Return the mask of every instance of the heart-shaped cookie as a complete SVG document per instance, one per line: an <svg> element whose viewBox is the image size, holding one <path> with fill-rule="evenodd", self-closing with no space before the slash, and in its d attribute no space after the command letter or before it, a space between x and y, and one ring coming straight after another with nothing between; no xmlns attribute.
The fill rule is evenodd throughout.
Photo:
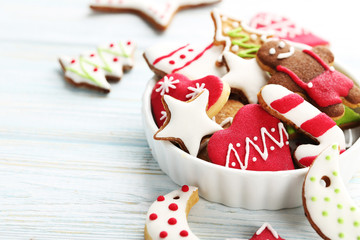
<svg viewBox="0 0 360 240"><path fill-rule="evenodd" d="M278 119L270 115L257 104L248 104L241 108L236 115L231 126L227 129L216 132L210 139L207 147L210 160L214 163L227 167L245 170L268 171L290 170L294 168L293 162L291 156L288 139L288 135L284 126Z"/></svg>
<svg viewBox="0 0 360 240"><path fill-rule="evenodd" d="M191 80L181 74L177 74L175 73L167 75L162 79L156 83L153 89L151 96L151 101L152 109L155 121L158 127L162 126L166 119L166 112L161 100L162 96L166 94L171 96L179 100L184 101L188 101L194 98L206 88L209 92L209 100L207 108L207 113L210 118L214 117L221 109L227 101L230 93L230 88L228 84L223 82L220 78L212 75L207 76L203 78L196 80Z"/></svg>

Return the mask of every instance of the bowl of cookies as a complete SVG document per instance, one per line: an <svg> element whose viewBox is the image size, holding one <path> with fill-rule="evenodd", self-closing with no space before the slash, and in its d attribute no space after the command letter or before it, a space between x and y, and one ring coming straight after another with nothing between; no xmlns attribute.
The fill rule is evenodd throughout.
<svg viewBox="0 0 360 240"><path fill-rule="evenodd" d="M359 80L345 67L335 61L327 43L308 45L309 42L294 43L290 40L266 31L256 29L241 21L215 11L211 13L215 24L215 37L212 43L203 45L181 44L173 44L154 46L145 51L144 58L156 75L147 83L142 100L142 114L145 133L151 152L162 170L177 184L197 186L202 197L210 201L221 203L233 207L273 210L296 207L302 204L301 191L304 178L314 159L329 146L336 142L339 146L341 175L347 183L360 165L356 158L360 151L360 115L358 109L360 102ZM308 36L315 38L312 33Z"/></svg>

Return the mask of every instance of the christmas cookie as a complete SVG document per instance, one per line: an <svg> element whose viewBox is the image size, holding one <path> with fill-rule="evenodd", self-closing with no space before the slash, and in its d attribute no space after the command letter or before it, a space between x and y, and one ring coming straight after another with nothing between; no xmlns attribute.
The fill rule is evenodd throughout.
<svg viewBox="0 0 360 240"><path fill-rule="evenodd" d="M90 6L93 10L107 12L134 13L140 16L147 21L157 29L163 32L167 27L176 13L180 10L193 7L197 7L220 2L221 0L157 0L147 1L149 0L93 0Z"/></svg>
<svg viewBox="0 0 360 240"><path fill-rule="evenodd" d="M222 77L222 80L230 85L232 93L238 94L244 103L257 103L257 94L260 90L267 82L267 76L265 72L261 69L254 58L249 60L244 59L239 57L231 52L224 52L224 61L228 71L226 75Z"/></svg>
<svg viewBox="0 0 360 240"><path fill-rule="evenodd" d="M278 233L275 231L269 223L264 223L257 231L250 240L284 240L284 239L280 237Z"/></svg>
<svg viewBox="0 0 360 240"><path fill-rule="evenodd" d="M147 213L144 234L145 240L166 239L198 239L192 231L191 231L187 221L187 216L191 208L196 204L199 199L198 194L198 189L195 187L185 185L180 189L169 193L164 196L159 196L155 202L150 207Z"/></svg>
<svg viewBox="0 0 360 240"><path fill-rule="evenodd" d="M230 51L234 53L240 57L248 59L256 57L256 53L260 47L262 43L271 37L268 32L263 32L249 27L245 22L221 13L217 10L214 10L211 14L215 27L215 32L214 41L215 45L224 45L224 51ZM221 57L217 60L220 62L222 61Z"/></svg>
<svg viewBox="0 0 360 240"><path fill-rule="evenodd" d="M220 126L224 128L224 129L230 127L230 126L232 123L234 117L239 110L244 106L240 101L233 99L228 99L228 100L216 116L213 117L213 120L217 122Z"/></svg>
<svg viewBox="0 0 360 240"><path fill-rule="evenodd" d="M324 45L328 45L329 42L315 35L309 31L299 26L288 18L276 14L263 12L255 15L250 21L249 25L253 28L263 31L270 31L274 33L274 37L276 37L294 42L302 43L311 46Z"/></svg>
<svg viewBox="0 0 360 240"><path fill-rule="evenodd" d="M125 42L114 42L100 46L95 50L84 53L76 57L63 56L58 59L65 74L65 79L70 83L78 87L84 87L101 91L106 93L110 92L110 85L108 81L115 82L120 80L124 71L130 70L133 66L133 57L135 49L135 44L130 41Z"/></svg>
<svg viewBox="0 0 360 240"><path fill-rule="evenodd" d="M300 167L310 166L314 159L330 144L335 141L339 142L339 144L341 151L345 151L345 137L343 132L330 117L323 113L306 101L299 95L292 92L280 85L271 84L263 87L258 96L259 98L259 102L265 110L277 118L294 127L319 143L320 144L304 144L297 147L294 152L294 157Z"/></svg>
<svg viewBox="0 0 360 240"><path fill-rule="evenodd" d="M339 119L345 114L344 104L352 108L360 107L360 89L348 77L329 66L334 60L332 53L326 47L316 47L311 50L307 49L301 51L288 44L283 41L270 41L262 45L257 54L256 58L261 67L272 75L268 83L279 84L294 92L299 93L303 96L323 112L334 119Z"/></svg>
<svg viewBox="0 0 360 240"><path fill-rule="evenodd" d="M227 101L230 93L230 89L228 84L224 83L221 79L215 76L207 76L203 78L195 80L191 80L183 75L175 73L176 74L170 74L166 76L155 84L151 96L151 101L152 111L156 122L159 128L162 126L166 119L166 112L161 100L164 95L169 95L177 99L182 101L186 101L190 100L194 98L206 88L209 92L209 100L208 105L206 110L207 114L210 118L214 117L221 109Z"/></svg>
<svg viewBox="0 0 360 240"><path fill-rule="evenodd" d="M176 99L168 95L163 95L163 102L166 112L166 121L158 131L154 134L154 139L159 140L169 140L178 143L183 150L188 152L191 155L196 157L199 150L201 139L204 137L222 129L221 126L210 119L206 112L207 107L209 100L209 91L205 89L194 98L186 102Z"/></svg>
<svg viewBox="0 0 360 240"><path fill-rule="evenodd" d="M323 239L360 239L360 209L355 203L347 192L346 187L340 175L339 160L339 145L335 144L331 144L316 158L309 170L305 178L303 186L302 197L305 214L312 226Z"/></svg>
<svg viewBox="0 0 360 240"><path fill-rule="evenodd" d="M270 171L287 170L294 169L294 167L289 147L288 135L284 126L280 121L263 110L261 106L257 104L248 104L241 108L236 115L231 126L227 129L216 132L210 139L207 148L209 158L213 163L227 167L245 170Z"/></svg>
<svg viewBox="0 0 360 240"><path fill-rule="evenodd" d="M213 75L221 77L226 73L226 68L216 66L216 62L223 50L223 46L216 46L212 44L203 45L181 44L174 44L162 44L156 45L145 50L144 54L143 54L146 61L151 70L157 75L161 77L173 73L179 73L184 75L191 79L196 79L204 77L208 75Z"/></svg>

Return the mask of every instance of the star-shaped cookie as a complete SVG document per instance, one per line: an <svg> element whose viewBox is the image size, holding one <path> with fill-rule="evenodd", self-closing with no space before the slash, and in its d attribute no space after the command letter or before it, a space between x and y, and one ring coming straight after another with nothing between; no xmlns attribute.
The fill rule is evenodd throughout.
<svg viewBox="0 0 360 240"><path fill-rule="evenodd" d="M154 139L159 140L170 140L178 143L183 150L187 150L192 156L197 156L199 150L201 139L205 136L213 133L219 130L222 130L222 127L208 117L206 112L209 96L209 91L204 88L204 91L196 97L186 102L178 100L168 95L163 95L163 102L168 116L164 125L154 134Z"/></svg>
<svg viewBox="0 0 360 240"><path fill-rule="evenodd" d="M222 0L150 0L152 1L146 0L93 0L90 5L93 10L109 12L122 12L135 13L143 18L151 24L157 29L161 31L165 30L171 21L174 15L179 11L183 9L211 4L216 3Z"/></svg>
<svg viewBox="0 0 360 240"><path fill-rule="evenodd" d="M239 94L245 97L249 103L257 103L257 94L267 81L266 73L260 68L255 58L251 59L244 59L239 57L231 52L224 52L224 61L229 71L227 74L222 77L222 80L229 84L232 92Z"/></svg>

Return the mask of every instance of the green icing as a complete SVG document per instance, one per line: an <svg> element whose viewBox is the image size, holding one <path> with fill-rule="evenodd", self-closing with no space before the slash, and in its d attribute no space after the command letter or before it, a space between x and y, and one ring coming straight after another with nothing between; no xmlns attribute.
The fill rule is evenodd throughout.
<svg viewBox="0 0 360 240"><path fill-rule="evenodd" d="M315 202L317 199L316 197L311 197L311 200Z"/></svg>
<svg viewBox="0 0 360 240"><path fill-rule="evenodd" d="M310 181L315 182L316 180L316 178L314 177L310 177Z"/></svg>
<svg viewBox="0 0 360 240"><path fill-rule="evenodd" d="M329 197L325 197L324 200L324 201L329 202L330 200L330 198Z"/></svg>
<svg viewBox="0 0 360 240"><path fill-rule="evenodd" d="M343 207L343 205L342 204L338 204L337 207L338 209L342 209Z"/></svg>
<svg viewBox="0 0 360 240"><path fill-rule="evenodd" d="M347 106L345 106L345 112L344 116L337 120L335 120L336 124L339 126L349 123L358 122L360 121L360 114L356 112L352 109Z"/></svg>
<svg viewBox="0 0 360 240"><path fill-rule="evenodd" d="M358 221L354 221L353 225L356 227L359 227L360 225L360 223Z"/></svg>
<svg viewBox="0 0 360 240"><path fill-rule="evenodd" d="M334 192L338 194L340 191L340 189L335 189Z"/></svg>
<svg viewBox="0 0 360 240"><path fill-rule="evenodd" d="M336 176L338 176L338 172L337 171L333 171L333 175Z"/></svg>
<svg viewBox="0 0 360 240"><path fill-rule="evenodd" d="M352 207L349 209L353 212L356 211L356 207Z"/></svg>
<svg viewBox="0 0 360 240"><path fill-rule="evenodd" d="M327 211L323 211L322 214L324 217L328 216L328 212Z"/></svg>
<svg viewBox="0 0 360 240"><path fill-rule="evenodd" d="M341 218L337 218L339 219L337 220L339 224L343 224L344 222L345 221Z"/></svg>
<svg viewBox="0 0 360 240"><path fill-rule="evenodd" d="M330 160L331 159L331 155L330 157L329 155L325 157L326 160Z"/></svg>
<svg viewBox="0 0 360 240"><path fill-rule="evenodd" d="M83 65L84 59L83 57L80 57L80 66L83 72L85 73L87 77L86 78L92 81L96 84L100 86L102 86L102 84L89 74L85 69Z"/></svg>
<svg viewBox="0 0 360 240"><path fill-rule="evenodd" d="M245 58L252 58L256 57L256 52L259 50L260 46L260 45L245 43L247 42L251 39L250 38L247 34L241 33L242 29L243 28L239 27L228 32L228 35L231 37L241 38L242 39L237 39L232 41L233 46L234 45L238 45L240 47L245 48L245 50L242 50L237 53L238 55L239 56Z"/></svg>
<svg viewBox="0 0 360 240"><path fill-rule="evenodd" d="M345 234L343 233L339 233L338 237L339 235L339 238L344 238L345 236Z"/></svg>

